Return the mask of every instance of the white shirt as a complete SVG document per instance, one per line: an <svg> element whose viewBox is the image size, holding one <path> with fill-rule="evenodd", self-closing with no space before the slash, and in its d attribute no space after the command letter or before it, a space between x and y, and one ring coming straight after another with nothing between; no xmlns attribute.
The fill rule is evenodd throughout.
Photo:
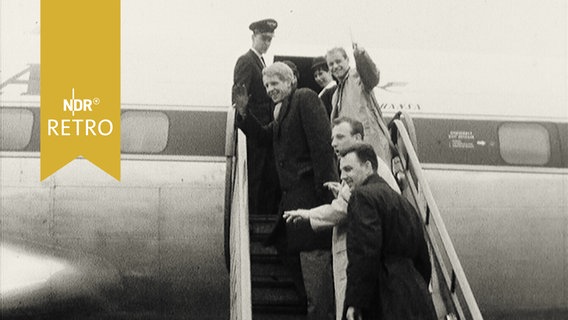
<svg viewBox="0 0 568 320"><path fill-rule="evenodd" d="M331 81L322 89L318 95L321 98L324 92L329 89L336 85L336 81L333 80Z"/></svg>
<svg viewBox="0 0 568 320"><path fill-rule="evenodd" d="M251 49L258 57L262 63L264 68L265 67L266 67L265 61L263 59L262 54L257 51L256 49L252 48Z"/></svg>

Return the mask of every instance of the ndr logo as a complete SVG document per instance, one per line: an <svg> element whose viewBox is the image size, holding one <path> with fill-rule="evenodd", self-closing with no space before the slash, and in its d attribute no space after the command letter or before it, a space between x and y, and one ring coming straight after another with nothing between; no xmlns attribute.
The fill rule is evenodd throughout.
<svg viewBox="0 0 568 320"><path fill-rule="evenodd" d="M110 135L113 131L113 124L111 120L107 119L103 119L99 121L87 118L88 119L48 119L47 132L48 136L54 135L55 136L87 136L91 135L95 136L99 135L106 136ZM63 111L70 111L74 118L75 112L83 112L87 111L92 112L92 107L100 104L100 98L88 99L76 99L75 96L74 88L72 88L72 95L71 99L63 99Z"/></svg>
<svg viewBox="0 0 568 320"><path fill-rule="evenodd" d="M91 106L100 104L100 98L88 99L76 99L75 97L74 88L72 88L72 99L64 99L63 108L64 111L71 111L73 116L75 112L88 111L92 111Z"/></svg>

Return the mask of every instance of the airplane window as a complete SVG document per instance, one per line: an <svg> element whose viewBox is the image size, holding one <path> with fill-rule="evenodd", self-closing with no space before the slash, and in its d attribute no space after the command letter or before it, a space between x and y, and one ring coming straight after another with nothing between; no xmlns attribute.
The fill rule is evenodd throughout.
<svg viewBox="0 0 568 320"><path fill-rule="evenodd" d="M29 110L25 109L3 108L0 111L0 150L16 151L25 149L31 139L32 130L34 119L33 113Z"/></svg>
<svg viewBox="0 0 568 320"><path fill-rule="evenodd" d="M505 162L515 165L544 165L549 162L551 154L551 148L549 135L547 130L542 125L526 123L505 123L499 127L499 139L501 156Z"/></svg>
<svg viewBox="0 0 568 320"><path fill-rule="evenodd" d="M163 112L143 111L126 111L121 116L121 151L127 153L158 153L163 151L167 144L168 139L169 119Z"/></svg>

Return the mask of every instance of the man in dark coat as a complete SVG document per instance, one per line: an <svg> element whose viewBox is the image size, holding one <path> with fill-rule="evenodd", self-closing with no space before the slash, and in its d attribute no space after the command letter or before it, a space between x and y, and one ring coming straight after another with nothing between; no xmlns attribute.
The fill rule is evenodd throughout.
<svg viewBox="0 0 568 320"><path fill-rule="evenodd" d="M273 113L272 102L265 89L262 79L262 69L266 66L262 56L269 48L277 26L277 22L271 18L251 23L249 29L253 31L252 40L252 48L237 60L234 70L234 85L245 86L250 96L247 108L264 126L273 120L272 111ZM249 193L249 214L276 214L280 193L278 189L277 175L271 146L262 146L253 138L248 138L247 143L247 164Z"/></svg>
<svg viewBox="0 0 568 320"><path fill-rule="evenodd" d="M285 63L277 62L263 70L263 78L267 92L275 104L274 121L263 127L254 116L248 113L246 106L246 94L241 94L236 100L236 106L239 113L237 124L248 137L254 137L259 141L273 146L282 196L280 203L278 220L272 231L270 238L281 255L286 255L290 258L299 254L302 268L302 275L308 300L308 319L334 319L333 284L331 276L331 255L329 250L331 243L331 232L315 233L306 220L296 224L286 224L282 216L284 211L317 206L331 202L333 194L323 186L325 182L338 180L334 152L330 145L331 133L330 124L323 105L316 93L309 89L295 89L295 79L291 69Z"/></svg>
<svg viewBox="0 0 568 320"><path fill-rule="evenodd" d="M356 144L342 152L342 157L340 161L341 177L349 186L352 191L347 210L347 253L348 259L345 307L347 319L414 319L433 320L437 319L428 287L431 275L430 257L419 217L410 203L390 188L384 180L377 175L377 158L372 146L367 144Z"/></svg>

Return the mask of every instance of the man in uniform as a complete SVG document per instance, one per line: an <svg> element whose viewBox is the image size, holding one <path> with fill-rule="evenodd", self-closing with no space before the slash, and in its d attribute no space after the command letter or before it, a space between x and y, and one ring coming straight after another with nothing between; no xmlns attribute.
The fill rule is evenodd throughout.
<svg viewBox="0 0 568 320"><path fill-rule="evenodd" d="M249 28L252 32L252 47L237 60L234 70L234 87L244 86L250 96L248 102L247 109L263 126L273 121L273 104L264 87L262 79L262 69L266 66L263 56L269 48L278 22L272 19L264 19L250 24ZM275 214L277 210L280 192L273 154L271 146L260 145L254 137L247 137L247 166L248 176L249 214Z"/></svg>

